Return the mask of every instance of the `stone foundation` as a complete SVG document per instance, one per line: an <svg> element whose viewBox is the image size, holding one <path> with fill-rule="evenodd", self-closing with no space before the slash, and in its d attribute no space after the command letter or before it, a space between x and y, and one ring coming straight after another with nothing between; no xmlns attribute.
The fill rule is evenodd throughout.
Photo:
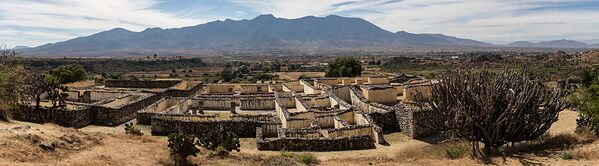
<svg viewBox="0 0 599 166"><path fill-rule="evenodd" d="M333 151L354 150L371 149L375 148L374 141L370 136L341 137L339 138L263 138L262 132L263 132L261 127L256 128L257 148L259 150L282 151L282 150L291 151Z"/></svg>
<svg viewBox="0 0 599 166"><path fill-rule="evenodd" d="M114 88L145 88L149 89L154 88L170 88L182 82L179 80L105 80L105 87Z"/></svg>
<svg viewBox="0 0 599 166"><path fill-rule="evenodd" d="M269 118L261 117L255 117L256 119L249 117L242 117L232 118L229 120L216 120L213 118L208 118L201 120L196 120L189 118L185 118L186 115L161 115L152 117L151 124L152 135L168 135L168 134L181 131L190 134L199 134L209 132L212 130L218 130L221 125L226 131L230 131L236 134L238 137L249 138L256 136L256 128L261 126L264 124L271 124L276 123L274 117ZM270 120L268 121L261 121L263 120Z"/></svg>
<svg viewBox="0 0 599 166"><path fill-rule="evenodd" d="M93 113L92 109L90 107L86 107L82 109L74 110L68 110L64 108L41 108L36 110L34 107L26 106L20 106L19 110L15 110L11 111L12 118L16 120L25 121L36 123L54 123L58 125L66 127L81 128L86 126L92 123Z"/></svg>

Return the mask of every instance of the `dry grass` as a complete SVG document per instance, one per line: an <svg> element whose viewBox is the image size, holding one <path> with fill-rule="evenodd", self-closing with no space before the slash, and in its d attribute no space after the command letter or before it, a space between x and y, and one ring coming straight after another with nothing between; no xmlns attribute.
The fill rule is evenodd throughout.
<svg viewBox="0 0 599 166"><path fill-rule="evenodd" d="M445 158L452 159L458 159L463 157L471 153L470 147L470 143L466 141L462 140L457 140L453 141L450 141L438 144L428 146L421 148L417 148L401 151L396 154L395 159L400 160L404 160L413 161L423 159L434 159L436 160Z"/></svg>
<svg viewBox="0 0 599 166"><path fill-rule="evenodd" d="M549 150L562 150L573 147L579 145L588 144L593 142L598 138L592 134L584 132L582 133L561 133L553 135L546 134L540 137L536 140L518 143L513 146L504 148L504 154L528 153L543 152Z"/></svg>

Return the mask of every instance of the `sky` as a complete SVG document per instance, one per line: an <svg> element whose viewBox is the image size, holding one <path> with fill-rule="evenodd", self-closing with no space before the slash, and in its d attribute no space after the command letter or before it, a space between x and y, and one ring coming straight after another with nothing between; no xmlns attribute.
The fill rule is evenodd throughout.
<svg viewBox="0 0 599 166"><path fill-rule="evenodd" d="M174 28L197 25L217 20L232 19L251 19L263 14L272 14L276 17L293 19L308 16L321 16L336 15L361 18L371 22L386 30L393 32L404 31L415 33L438 33L498 44L504 44L519 40L542 41L564 39L578 40L592 44L599 43L599 0L0 0L0 43L7 48L18 46L37 46L47 43L62 41L119 27L134 31L140 31L151 27Z"/></svg>

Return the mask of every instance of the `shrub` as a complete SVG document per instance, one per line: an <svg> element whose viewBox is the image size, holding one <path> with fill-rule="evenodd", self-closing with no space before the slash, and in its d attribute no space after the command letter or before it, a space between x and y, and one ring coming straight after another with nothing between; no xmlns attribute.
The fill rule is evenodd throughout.
<svg viewBox="0 0 599 166"><path fill-rule="evenodd" d="M449 146L445 147L446 157L450 159L458 159L463 157L466 153L468 150L468 146L460 145L451 145L453 146Z"/></svg>
<svg viewBox="0 0 599 166"><path fill-rule="evenodd" d="M168 136L168 147L170 148L170 152L171 156L174 160L176 165L189 165L189 164L186 158L189 156L197 156L197 154L200 150L196 147L195 137L192 135L185 134L181 132L177 132L179 133L173 133Z"/></svg>
<svg viewBox="0 0 599 166"><path fill-rule="evenodd" d="M307 165L315 163L316 157L311 153L304 153L299 156L300 161L304 163L305 164L309 164Z"/></svg>
<svg viewBox="0 0 599 166"><path fill-rule="evenodd" d="M586 70L581 76L582 80L582 87L572 94L568 98L573 105L580 110L580 114L577 120L577 132L583 132L583 130L588 130L593 132L594 134L599 135L599 66L595 66L594 68Z"/></svg>
<svg viewBox="0 0 599 166"><path fill-rule="evenodd" d="M560 153L560 157L565 160L569 160L573 159L573 154L569 151L564 151Z"/></svg>
<svg viewBox="0 0 599 166"><path fill-rule="evenodd" d="M287 151L281 151L280 153L282 157L293 158L294 157L294 153Z"/></svg>
<svg viewBox="0 0 599 166"><path fill-rule="evenodd" d="M484 145L484 152L488 155L497 148L509 142L517 142L533 140L544 134L557 119L558 114L566 105L561 101L561 92L552 92L545 86L541 80L529 78L526 74L514 72L505 72L497 74L486 71L478 72L463 70L456 70L437 77L438 83L432 84L432 96L428 103L430 109L427 127L443 131L453 131L457 137L465 139L476 144L481 141Z"/></svg>
<svg viewBox="0 0 599 166"><path fill-rule="evenodd" d="M142 136L143 134L140 129L139 129L135 127L134 126L132 122L128 124L125 124L125 133L131 135Z"/></svg>
<svg viewBox="0 0 599 166"><path fill-rule="evenodd" d="M218 130L213 130L207 133L203 134L198 137L198 145L199 145L214 152L214 155L219 156L222 158L229 155L228 154L234 150L238 152L240 151L240 145L239 138L233 133L229 131L224 130L221 125Z"/></svg>

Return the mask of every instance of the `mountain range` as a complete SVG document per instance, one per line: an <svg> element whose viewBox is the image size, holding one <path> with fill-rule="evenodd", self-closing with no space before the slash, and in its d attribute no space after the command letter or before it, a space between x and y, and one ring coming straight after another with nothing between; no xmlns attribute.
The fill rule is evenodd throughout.
<svg viewBox="0 0 599 166"><path fill-rule="evenodd" d="M441 34L416 34L402 31L394 33L383 29L365 20L358 18L350 18L333 15L325 17L318 17L310 16L294 19L277 18L270 15L261 15L253 19L215 21L194 26L170 29L150 28L140 32L134 32L121 28L117 28L107 31L100 32L92 35L55 43L51 43L31 48L19 48L26 55L83 56L92 56L120 54L189 53L208 51L250 50L354 50L406 50L415 49L426 50L431 49L464 48L529 47L545 47L566 46L570 48L580 48L593 47L569 41L545 42L538 43L522 42L517 42L506 45L496 45L479 41L448 36Z"/></svg>
<svg viewBox="0 0 599 166"><path fill-rule="evenodd" d="M599 43L595 44L589 44L582 42L571 40L561 39L563 40L543 41L535 43L527 41L518 41L508 44L508 46L517 47L525 47L546 48L595 48L599 47Z"/></svg>

